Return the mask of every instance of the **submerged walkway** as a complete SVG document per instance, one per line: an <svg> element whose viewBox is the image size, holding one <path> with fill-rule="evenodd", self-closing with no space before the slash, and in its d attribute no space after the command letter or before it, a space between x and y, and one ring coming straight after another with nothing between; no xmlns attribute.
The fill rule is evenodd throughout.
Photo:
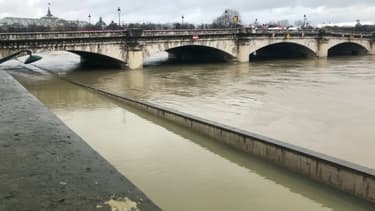
<svg viewBox="0 0 375 211"><path fill-rule="evenodd" d="M0 70L0 210L110 210L110 208L116 208L120 210L161 210L134 185L72 131L6 72Z"/></svg>

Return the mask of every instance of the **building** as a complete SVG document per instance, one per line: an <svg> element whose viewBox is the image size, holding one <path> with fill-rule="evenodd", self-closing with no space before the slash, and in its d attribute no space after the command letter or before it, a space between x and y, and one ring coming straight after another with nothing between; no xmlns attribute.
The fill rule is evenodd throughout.
<svg viewBox="0 0 375 211"><path fill-rule="evenodd" d="M0 19L0 27L3 28L13 27L14 28L25 28L33 26L40 27L50 27L55 28L74 25L80 27L82 27L89 24L85 21L79 21L67 20L61 19L52 15L50 8L49 6L48 9L46 16L44 16L40 18L27 18L11 17L7 17Z"/></svg>

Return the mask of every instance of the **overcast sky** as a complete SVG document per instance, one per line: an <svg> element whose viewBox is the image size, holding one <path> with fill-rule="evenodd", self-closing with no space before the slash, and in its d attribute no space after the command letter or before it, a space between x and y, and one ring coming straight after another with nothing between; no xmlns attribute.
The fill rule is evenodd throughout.
<svg viewBox="0 0 375 211"><path fill-rule="evenodd" d="M47 10L48 2L51 2L51 9L54 16L70 20L83 20L88 21L88 14L92 15L92 22L96 22L101 15L107 23L114 19L117 23L117 7L121 7L122 12L121 16L121 20L125 22L154 22L159 23L180 21L183 14L186 22L196 23L210 23L213 19L221 14L227 8L237 10L241 13L243 23L253 23L256 17L262 23L278 20L287 19L292 23L299 19L303 19L305 13L312 24L347 22L354 22L357 18L364 22L365 21L375 22L375 0L148 0L114 0L110 1L106 0L56 0L52 1L38 0L0 0L0 18L5 17L30 17L37 18L45 15Z"/></svg>

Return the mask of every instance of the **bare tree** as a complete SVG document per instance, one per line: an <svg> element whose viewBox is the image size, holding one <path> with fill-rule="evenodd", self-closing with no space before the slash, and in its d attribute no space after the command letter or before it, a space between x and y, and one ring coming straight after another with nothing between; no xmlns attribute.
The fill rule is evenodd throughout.
<svg viewBox="0 0 375 211"><path fill-rule="evenodd" d="M286 20L280 20L276 22L278 26L284 27L288 27L289 25L289 21L285 19Z"/></svg>

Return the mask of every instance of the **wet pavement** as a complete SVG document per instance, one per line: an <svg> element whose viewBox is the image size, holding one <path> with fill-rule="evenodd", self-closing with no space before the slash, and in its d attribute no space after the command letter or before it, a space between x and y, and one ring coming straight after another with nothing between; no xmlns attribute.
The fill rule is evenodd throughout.
<svg viewBox="0 0 375 211"><path fill-rule="evenodd" d="M124 176L87 144L44 106L14 79L4 71L0 71L0 158L1 162L0 169L0 210L114 210L160 210L154 203Z"/></svg>

